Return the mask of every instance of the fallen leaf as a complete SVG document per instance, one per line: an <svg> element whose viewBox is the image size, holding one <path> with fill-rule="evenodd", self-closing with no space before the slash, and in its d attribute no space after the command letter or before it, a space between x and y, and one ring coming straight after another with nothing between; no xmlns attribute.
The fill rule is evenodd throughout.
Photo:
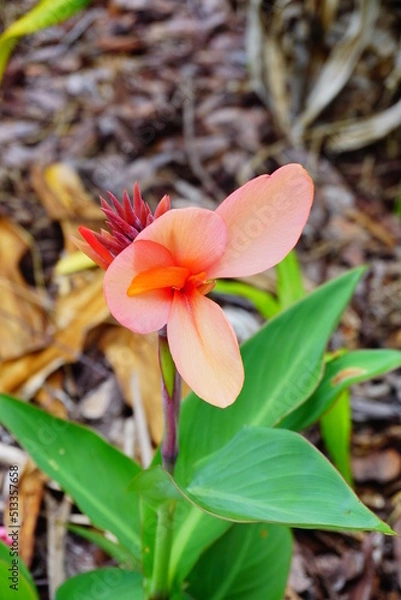
<svg viewBox="0 0 401 600"><path fill-rule="evenodd" d="M54 163L44 167L35 165L32 170L31 175L32 185L44 206L49 217L54 220L59 221L62 229L65 242L65 250L75 252L76 248L71 240L71 236L76 235L78 226L82 224L99 229L105 223L105 217L100 208L86 192L80 178L74 169L65 163Z"/></svg>
<svg viewBox="0 0 401 600"><path fill-rule="evenodd" d="M100 346L113 369L126 401L129 406L133 406L135 403L133 398L132 375L135 371L138 378L141 397L152 438L155 444L159 444L162 438L163 430L163 424L160 381L160 374L158 366L158 347L156 334L140 335L119 327L114 327L106 332L102 338Z"/></svg>
<svg viewBox="0 0 401 600"><path fill-rule="evenodd" d="M74 169L67 164L63 163L54 163L44 167L36 165L32 170L31 177L32 185L43 204L50 218L59 221L78 217L84 219L99 219L104 220L104 216L100 208L86 192L78 175Z"/></svg>
<svg viewBox="0 0 401 600"><path fill-rule="evenodd" d="M0 387L4 393L17 393L24 397L31 397L39 389L50 374L63 364L74 362L79 358L87 333L97 325L106 320L109 315L109 311L105 302L102 289L103 279L103 272L98 270L85 273L78 288L73 290L58 298L51 316L54 323L54 331L47 347L39 352L28 354L17 360L4 362L0 369Z"/></svg>
<svg viewBox="0 0 401 600"><path fill-rule="evenodd" d="M36 404L46 411L56 417L66 419L68 416L67 408L57 396L57 391L63 389L63 385L64 379L61 370L58 370L50 375L46 380L45 384L36 392L34 399Z"/></svg>
<svg viewBox="0 0 401 600"><path fill-rule="evenodd" d="M24 280L19 269L19 262L29 246L26 240L26 235L20 227L6 219L0 219L0 255L2 259L0 265L0 290L1 296L0 325L2 336L0 348L0 361L16 358L37 349L43 347L45 339L46 321L44 307L44 297L29 286Z"/></svg>
<svg viewBox="0 0 401 600"><path fill-rule="evenodd" d="M30 459L26 464L19 478L18 487L18 517L20 526L19 533L19 554L28 567L30 566L33 558L36 526L44 491L44 486L47 478L36 466ZM5 514L5 519L10 512L6 509ZM9 527L12 524L8 523Z"/></svg>

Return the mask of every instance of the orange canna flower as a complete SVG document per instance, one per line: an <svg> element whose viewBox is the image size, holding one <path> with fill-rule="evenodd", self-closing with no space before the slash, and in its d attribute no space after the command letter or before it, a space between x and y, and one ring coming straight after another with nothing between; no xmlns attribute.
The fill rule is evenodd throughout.
<svg viewBox="0 0 401 600"><path fill-rule="evenodd" d="M147 333L159 330L166 325L169 347L178 371L195 393L209 403L222 408L227 407L235 401L243 385L244 375L237 339L231 326L220 307L206 295L214 288L216 278L247 276L261 272L280 262L296 244L307 220L313 199L313 182L301 165L291 164L279 169L271 175L262 175L250 181L231 194L215 211L199 208L189 208L168 210L139 232L133 241L108 262L104 283L104 292L111 314L123 325L136 333ZM86 237L87 243L95 250L90 240Z"/></svg>

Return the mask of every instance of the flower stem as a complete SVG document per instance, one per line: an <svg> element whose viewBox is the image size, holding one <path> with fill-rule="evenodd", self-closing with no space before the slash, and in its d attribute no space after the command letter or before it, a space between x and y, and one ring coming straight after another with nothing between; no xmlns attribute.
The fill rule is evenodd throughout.
<svg viewBox="0 0 401 600"><path fill-rule="evenodd" d="M169 596L168 575L168 569L171 550L173 539L173 526L176 501L170 500L161 505L158 510L154 561L149 600L168 600Z"/></svg>
<svg viewBox="0 0 401 600"><path fill-rule="evenodd" d="M179 450L178 437L178 426L181 396L181 379L177 371L169 349L167 337L166 328L162 328L159 332L159 357L161 373L163 414L164 418L164 435L161 448L162 466L169 474L173 474ZM168 570L173 538L174 512L176 504L176 500L168 500L159 507L157 514L157 523L154 560L152 576L150 584L149 600L168 600L169 596L168 579Z"/></svg>
<svg viewBox="0 0 401 600"><path fill-rule="evenodd" d="M164 423L164 435L161 449L162 463L164 469L171 474L173 474L176 460L178 456L179 447L178 442L178 426L181 396L181 378L177 371L169 349L165 327L159 333L159 358L161 371L162 387L162 396Z"/></svg>

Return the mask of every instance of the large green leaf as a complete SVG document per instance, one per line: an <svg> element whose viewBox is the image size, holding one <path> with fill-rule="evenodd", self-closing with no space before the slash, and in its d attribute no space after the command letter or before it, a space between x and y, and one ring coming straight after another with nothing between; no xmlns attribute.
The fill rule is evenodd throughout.
<svg viewBox="0 0 401 600"><path fill-rule="evenodd" d="M140 545L139 504L137 496L128 490L129 483L141 470L137 464L88 428L55 417L29 404L5 395L0 394L0 422L12 432L20 443L29 453L40 469L60 484L62 488L72 496L80 508L92 521L97 527L108 530L115 534L123 546L138 558Z"/></svg>
<svg viewBox="0 0 401 600"><path fill-rule="evenodd" d="M27 568L23 562L18 556L14 554L15 550L0 541L0 587L2 600L39 600L39 595L32 578ZM13 574L12 568L16 571ZM12 533L11 529L8 533Z"/></svg>
<svg viewBox="0 0 401 600"><path fill-rule="evenodd" d="M353 384L365 381L383 374L401 366L401 352L396 350L358 350L347 353L333 360L327 366L322 380L312 395L300 406L281 421L279 427L299 431L306 428L320 418L330 407L341 392Z"/></svg>
<svg viewBox="0 0 401 600"><path fill-rule="evenodd" d="M88 572L77 576L66 581L57 591L55 600L143 600L143 594L142 575L123 569L109 567Z"/></svg>
<svg viewBox="0 0 401 600"><path fill-rule="evenodd" d="M233 405L223 411L211 406L191 394L183 404L180 425L180 440L181 450L176 469L176 478L184 485L189 482L196 462L228 443L243 425L272 426L297 407L313 392L321 375L324 350L328 340L364 271L360 268L349 272L317 289L311 294L273 319L259 332L243 345L241 349L245 368L245 383L241 394ZM183 579L192 568L204 547L216 540L225 531L221 521L203 514L199 510L180 505L177 512L176 529L170 564L170 578Z"/></svg>
<svg viewBox="0 0 401 600"><path fill-rule="evenodd" d="M392 529L365 507L327 459L303 437L292 431L254 427L245 427L223 448L200 462L194 472L192 481L182 492L202 509L219 517L236 521L257 522L263 521L304 528L371 530L392 533Z"/></svg>
<svg viewBox="0 0 401 600"><path fill-rule="evenodd" d="M289 528L268 524L236 524L204 553L190 574L188 592L195 600L283 600L292 556L292 538Z"/></svg>
<svg viewBox="0 0 401 600"><path fill-rule="evenodd" d="M59 23L67 19L86 6L92 0L42 0L31 10L11 25L8 29L4 31L0 37L0 81L10 55L19 38L25 35L30 34L45 28Z"/></svg>

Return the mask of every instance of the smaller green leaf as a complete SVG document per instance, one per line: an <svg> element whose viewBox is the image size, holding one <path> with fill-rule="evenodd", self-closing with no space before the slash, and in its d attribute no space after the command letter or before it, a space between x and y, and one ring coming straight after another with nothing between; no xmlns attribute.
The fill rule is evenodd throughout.
<svg viewBox="0 0 401 600"><path fill-rule="evenodd" d="M320 421L320 427L322 436L327 450L335 465L349 485L352 485L352 474L350 460L350 442L352 425L351 418L350 395L349 390L347 389L340 393L338 397L329 410L322 417Z"/></svg>
<svg viewBox="0 0 401 600"><path fill-rule="evenodd" d="M245 427L225 446L195 465L193 480L182 491L191 501L204 510L221 518L241 522L268 522L303 528L371 530L392 533L392 529L365 507L326 458L300 435L287 430L252 427Z"/></svg>
<svg viewBox="0 0 401 600"><path fill-rule="evenodd" d="M189 583L188 592L193 599L200 600L283 600L292 556L292 538L290 530L286 527L268 524L235 524L204 553L188 577Z"/></svg>
<svg viewBox="0 0 401 600"><path fill-rule="evenodd" d="M87 572L67 580L56 592L56 600L143 600L143 577L138 573L122 569L109 567Z"/></svg>
<svg viewBox="0 0 401 600"><path fill-rule="evenodd" d="M12 548L0 541L0 578L1 600L39 600L39 595L32 578L27 568L23 562L18 556L18 551ZM10 529L9 535L13 532Z"/></svg>
<svg viewBox="0 0 401 600"><path fill-rule="evenodd" d="M305 402L279 422L279 427L299 431L304 429L318 420L330 407L341 392L353 384L369 380L401 366L401 352L396 350L380 350L359 350L350 352L332 360L327 365L322 379L315 391Z"/></svg>
<svg viewBox="0 0 401 600"><path fill-rule="evenodd" d="M141 571L141 565L137 558L131 555L131 553L119 544L107 538L105 534L92 528L70 524L68 526L68 530L96 545L109 555L109 556L114 558L118 561L119 565L133 571Z"/></svg>
<svg viewBox="0 0 401 600"><path fill-rule="evenodd" d="M277 278L277 290L278 302L281 310L285 309L304 297L305 293L300 266L294 249L276 266Z"/></svg>
<svg viewBox="0 0 401 600"><path fill-rule="evenodd" d="M238 296L244 298L252 303L258 312L267 320L271 318L280 312L280 308L274 296L270 293L238 280L218 280L213 290L214 293Z"/></svg>

